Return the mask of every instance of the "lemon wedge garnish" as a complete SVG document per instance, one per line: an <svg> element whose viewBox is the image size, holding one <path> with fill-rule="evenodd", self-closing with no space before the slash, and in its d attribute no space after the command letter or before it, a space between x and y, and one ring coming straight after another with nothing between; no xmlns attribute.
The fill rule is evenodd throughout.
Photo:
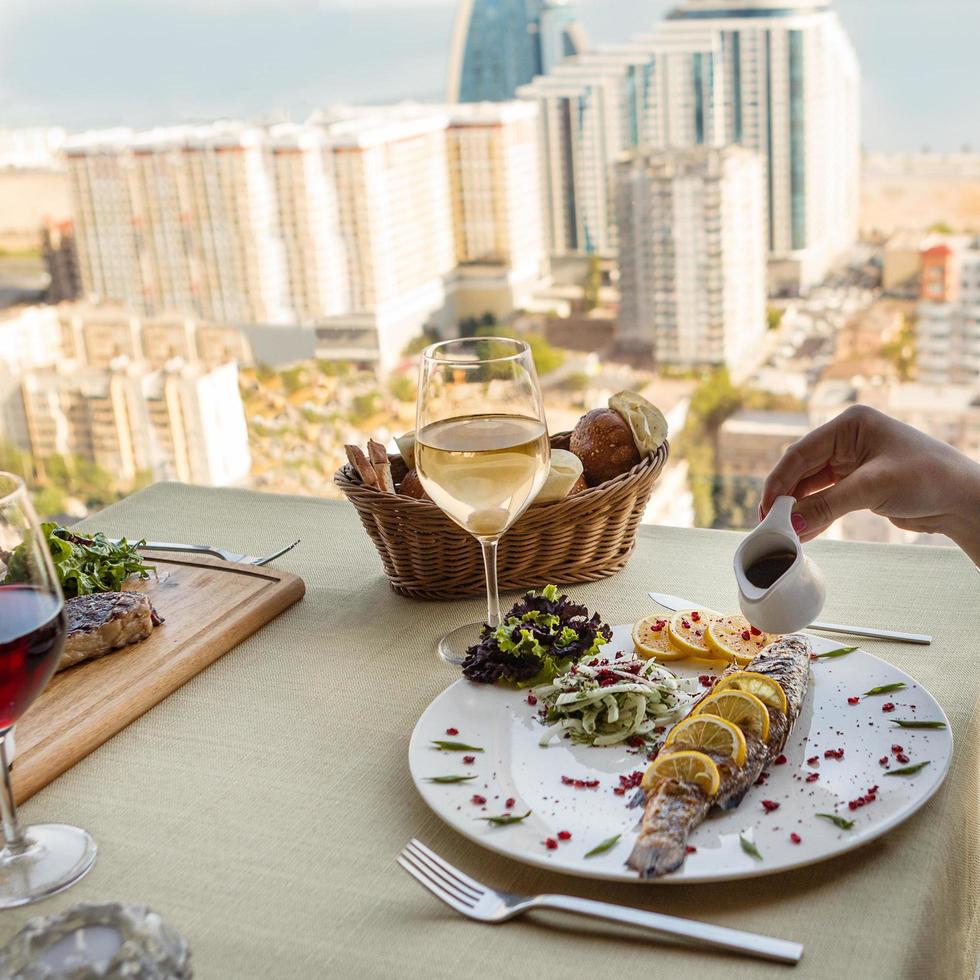
<svg viewBox="0 0 980 980"><path fill-rule="evenodd" d="M683 750L660 755L648 767L641 781L641 787L645 790L649 790L665 779L675 779L697 785L709 796L716 795L720 786L720 773L714 761L703 752Z"/></svg>
<svg viewBox="0 0 980 980"><path fill-rule="evenodd" d="M714 655L737 663L741 666L746 666L768 645L778 638L775 634L762 633L752 626L747 619L739 615L714 617L709 624L705 638L707 646L713 651Z"/></svg>
<svg viewBox="0 0 980 980"><path fill-rule="evenodd" d="M728 689L723 689L708 696L695 707L691 715L712 714L725 719L740 727L745 732L752 732L765 742L768 738L770 723L769 714L765 704L755 695L744 691Z"/></svg>
<svg viewBox="0 0 980 980"><path fill-rule="evenodd" d="M632 638L637 654L644 659L672 660L679 659L687 655L672 644L669 632L669 617L660 615L650 615L638 621L633 628Z"/></svg>
<svg viewBox="0 0 980 980"><path fill-rule="evenodd" d="M774 678L760 673L749 671L741 671L722 677L715 686L715 693L725 689L731 689L745 692L754 695L766 705L786 713L788 708L787 698L784 689Z"/></svg>
<svg viewBox="0 0 980 980"><path fill-rule="evenodd" d="M664 749L674 745L679 749L693 749L731 758L734 765L740 766L744 764L746 757L746 743L742 730L731 722L710 713L686 718L672 728L664 744Z"/></svg>
<svg viewBox="0 0 980 980"><path fill-rule="evenodd" d="M675 647L685 655L701 658L711 658L718 655L712 654L707 644L706 635L710 622L718 614L710 610L697 608L677 611L672 616L669 623L670 638Z"/></svg>

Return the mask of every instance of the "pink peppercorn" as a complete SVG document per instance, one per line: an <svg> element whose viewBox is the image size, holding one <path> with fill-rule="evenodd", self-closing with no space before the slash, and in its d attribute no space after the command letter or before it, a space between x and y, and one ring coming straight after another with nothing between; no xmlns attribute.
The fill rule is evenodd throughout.
<svg viewBox="0 0 980 980"><path fill-rule="evenodd" d="M743 630L740 635L743 640L746 641L750 640L751 634L748 630Z"/></svg>
<svg viewBox="0 0 980 980"><path fill-rule="evenodd" d="M757 636L761 635L761 630L753 626L749 629L752 636Z"/></svg>
<svg viewBox="0 0 980 980"><path fill-rule="evenodd" d="M537 697L533 694L528 694L527 699L527 703L532 706L537 705L538 701Z"/></svg>
<svg viewBox="0 0 980 980"><path fill-rule="evenodd" d="M687 845L685 850L687 854L692 854L697 852L697 848L691 845Z"/></svg>
<svg viewBox="0 0 980 980"><path fill-rule="evenodd" d="M897 761L903 764L907 764L910 761L908 756L904 753L896 753L896 761Z"/></svg>
<svg viewBox="0 0 980 980"><path fill-rule="evenodd" d="M471 802L476 805L484 805L486 802L486 798L483 796L478 794L474 794L471 799Z"/></svg>
<svg viewBox="0 0 980 980"><path fill-rule="evenodd" d="M847 698L848 705L857 705L861 699L856 696L852 696Z"/></svg>
<svg viewBox="0 0 980 980"><path fill-rule="evenodd" d="M819 779L819 773L815 772L810 772L806 777L806 782L813 782Z"/></svg>
<svg viewBox="0 0 980 980"><path fill-rule="evenodd" d="M892 753L900 753L904 751L903 746L896 744L892 744L891 749Z"/></svg>
<svg viewBox="0 0 980 980"><path fill-rule="evenodd" d="M558 832L557 836L559 840L564 841L570 840L572 836L571 831L563 830Z"/></svg>
<svg viewBox="0 0 980 980"><path fill-rule="evenodd" d="M624 787L613 787L613 793L619 796L624 796L626 791Z"/></svg>
<svg viewBox="0 0 980 980"><path fill-rule="evenodd" d="M508 798L505 802L505 808L510 809L515 805L515 798Z"/></svg>
<svg viewBox="0 0 980 980"><path fill-rule="evenodd" d="M700 622L700 615L698 611L692 611L691 617L694 622Z"/></svg>
<svg viewBox="0 0 980 980"><path fill-rule="evenodd" d="M563 775L561 777L561 781L563 785L572 785L574 781L571 777Z"/></svg>
<svg viewBox="0 0 980 980"><path fill-rule="evenodd" d="M802 839L798 833L794 832L790 834L790 840L795 844L800 844Z"/></svg>
<svg viewBox="0 0 980 980"><path fill-rule="evenodd" d="M475 756L471 755L465 755L463 759L464 764L471 764L475 762Z"/></svg>
<svg viewBox="0 0 980 980"><path fill-rule="evenodd" d="M446 728L446 734L450 736L457 736L459 733L458 729L454 727Z"/></svg>
<svg viewBox="0 0 980 980"><path fill-rule="evenodd" d="M784 754L780 754L774 761L774 765L783 765L787 763L787 758Z"/></svg>
<svg viewBox="0 0 980 980"><path fill-rule="evenodd" d="M887 766L889 761L888 755L882 756L879 760L879 764L883 766Z"/></svg>
<svg viewBox="0 0 980 980"><path fill-rule="evenodd" d="M772 812L780 808L780 803L770 800L762 800L762 805L764 809L767 813Z"/></svg>
<svg viewBox="0 0 980 980"><path fill-rule="evenodd" d="M888 713L895 710L895 704L891 702L887 702L882 705L882 712Z"/></svg>
<svg viewBox="0 0 980 980"><path fill-rule="evenodd" d="M558 845L557 841L553 838L547 838L544 842L545 847L549 850L557 849Z"/></svg>
<svg viewBox="0 0 980 980"><path fill-rule="evenodd" d="M806 760L808 765L816 765L819 761L819 757L816 755L810 757Z"/></svg>

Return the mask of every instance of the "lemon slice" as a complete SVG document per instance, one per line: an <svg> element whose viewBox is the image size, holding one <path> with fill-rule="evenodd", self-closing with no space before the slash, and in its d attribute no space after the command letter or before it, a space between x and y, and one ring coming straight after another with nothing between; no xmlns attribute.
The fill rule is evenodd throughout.
<svg viewBox="0 0 980 980"><path fill-rule="evenodd" d="M746 742L741 729L723 718L709 714L685 718L672 728L664 744L664 748L675 746L679 749L695 749L731 758L734 765L739 766L744 764L746 757Z"/></svg>
<svg viewBox="0 0 980 980"><path fill-rule="evenodd" d="M678 610L671 618L669 624L670 638L675 647L685 655L702 658L711 658L718 655L713 654L707 645L706 634L711 619L719 615L711 610L699 609Z"/></svg>
<svg viewBox="0 0 980 980"><path fill-rule="evenodd" d="M705 638L708 647L719 657L734 661L742 666L746 665L768 645L779 637L774 634L767 634L758 630L741 615L714 617L709 625Z"/></svg>
<svg viewBox="0 0 980 980"><path fill-rule="evenodd" d="M765 705L756 695L744 691L727 689L709 695L696 706L691 715L714 714L737 725L745 731L754 732L763 742L768 738L770 721L768 710Z"/></svg>
<svg viewBox="0 0 980 980"><path fill-rule="evenodd" d="M644 659L673 660L682 658L688 654L679 650L672 644L669 633L669 620L666 616L656 615L650 615L640 620L634 625L632 637L637 654Z"/></svg>
<svg viewBox="0 0 980 980"><path fill-rule="evenodd" d="M661 781L667 779L675 779L697 785L709 796L716 795L720 786L720 773L714 761L703 752L684 750L661 755L649 765L643 777L640 786L645 790L650 790Z"/></svg>
<svg viewBox="0 0 980 980"><path fill-rule="evenodd" d="M715 693L722 690L731 689L745 692L754 695L766 705L786 713L788 708L787 700L785 692L781 685L772 677L760 673L749 671L741 671L722 677L715 686Z"/></svg>

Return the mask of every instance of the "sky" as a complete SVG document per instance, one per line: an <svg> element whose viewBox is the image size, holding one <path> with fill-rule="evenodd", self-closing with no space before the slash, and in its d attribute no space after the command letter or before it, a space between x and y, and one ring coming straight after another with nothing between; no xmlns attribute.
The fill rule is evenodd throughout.
<svg viewBox="0 0 980 980"><path fill-rule="evenodd" d="M0 126L61 125L73 130L112 125L148 126L233 116L303 118L312 108L338 102L395 101L402 98L439 99L444 95L447 52L456 0L31 0L0 0ZM980 118L976 94L980 89L980 0L837 0L836 7L857 49L863 72L863 143L870 150L956 150L967 144L980 151ZM616 42L647 28L670 7L670 0L578 0L579 13L594 42Z"/></svg>

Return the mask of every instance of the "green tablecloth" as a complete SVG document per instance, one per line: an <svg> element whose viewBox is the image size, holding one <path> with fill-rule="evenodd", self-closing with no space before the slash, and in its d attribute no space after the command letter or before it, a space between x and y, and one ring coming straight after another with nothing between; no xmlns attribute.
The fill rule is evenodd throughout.
<svg viewBox="0 0 980 980"><path fill-rule="evenodd" d="M910 673L939 699L952 721L957 753L943 789L922 811L883 839L855 853L796 872L731 884L660 888L578 880L522 866L484 851L449 830L425 808L411 784L406 758L409 735L422 709L457 675L434 658L434 640L449 628L480 617L480 600L440 604L404 600L389 590L372 547L346 503L166 484L153 486L103 513L90 526L128 535L215 543L259 555L298 536L303 543L280 562L306 579L306 598L118 735L23 806L25 820L75 822L91 830L100 845L97 865L81 885L47 902L0 916L0 941L6 942L28 917L82 901L118 900L150 904L189 939L200 978L557 976L624 977L678 973L701 980L788 975L786 967L661 945L614 929L556 916L492 927L467 922L429 896L394 864L394 857L410 836L418 836L475 877L514 892L560 891L646 907L802 941L807 951L793 976L824 979L971 978L980 948L980 821L977 753L980 748L980 577L962 554L951 550L826 543L811 546L829 582L826 618L934 633L931 648L872 642L867 647ZM648 588L687 595L723 609L736 601L729 561L738 538L732 533L646 527L627 570L610 580L569 590L613 623L630 622L649 609Z"/></svg>

